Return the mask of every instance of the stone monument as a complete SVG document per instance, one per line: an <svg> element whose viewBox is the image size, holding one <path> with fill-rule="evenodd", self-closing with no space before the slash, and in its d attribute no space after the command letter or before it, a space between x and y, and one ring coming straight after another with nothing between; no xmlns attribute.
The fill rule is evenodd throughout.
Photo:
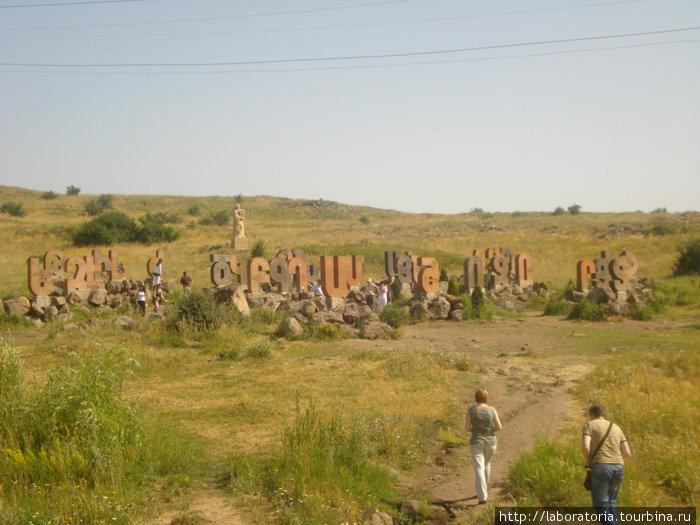
<svg viewBox="0 0 700 525"><path fill-rule="evenodd" d="M240 204L236 204L233 214L234 230L234 234L232 240L231 245L234 250L244 250L248 249L248 240L245 236L245 227L244 223L245 219L245 210L240 207Z"/></svg>

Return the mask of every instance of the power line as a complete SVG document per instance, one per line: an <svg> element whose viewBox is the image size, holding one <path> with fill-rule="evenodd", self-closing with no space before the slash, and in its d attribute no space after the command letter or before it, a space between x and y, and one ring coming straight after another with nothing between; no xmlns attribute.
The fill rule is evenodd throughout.
<svg viewBox="0 0 700 525"><path fill-rule="evenodd" d="M309 26L268 29L242 29L238 30L165 33L111 34L76 35L10 35L14 38L62 38L66 39L87 38L123 38L205 36L240 34L253 34L294 32L359 28L443 22L516 15L529 14L548 11L557 11L586 8L603 7L611 5L638 2L646 0L613 0L613 1L557 7L487 13L481 14L399 20L395 21ZM186 21L193 22L201 22L228 19L232 17L218 17L203 19L187 19L167 21L114 24L71 26L49 26L30 28L0 28L1 31L40 29L63 29L109 27L137 25L148 25L167 24Z"/></svg>
<svg viewBox="0 0 700 525"><path fill-rule="evenodd" d="M324 66L298 68L270 69L246 69L211 71L83 71L49 71L20 69L16 70L0 70L0 73L22 73L54 75L58 74L79 75L128 75L132 76L195 75L213 75L259 73L281 73L296 72L365 69L384 69L416 66L462 63L550 56L580 53L608 51L684 43L700 42L700 39L686 39L680 40L653 42L598 48L592 48L509 55L492 56L445 60L418 61L389 64L375 64Z"/></svg>
<svg viewBox="0 0 700 525"><path fill-rule="evenodd" d="M504 44L464 48L388 54L322 57L243 61L212 62L172 63L129 63L73 64L28 63L14 62L0 62L0 66L43 67L66 68L101 68L110 67L114 68L131 67L198 67L255 65L333 61L358 60L389 58L399 58L420 56L439 55L520 47L591 41L654 35L700 30L700 26L631 33L538 41Z"/></svg>
<svg viewBox="0 0 700 525"><path fill-rule="evenodd" d="M93 0L91 1L82 1L53 3L35 4L4 5L0 5L0 9L17 8L27 8L46 7L63 6L78 5L99 4L116 3L139 2L146 0Z"/></svg>
<svg viewBox="0 0 700 525"><path fill-rule="evenodd" d="M365 2L365 3L331 7L326 7L279 11L264 13L214 17L182 19L176 19L160 21L135 22L125 23L93 24L61 26L9 27L11 28L0 28L0 30L32 30L57 29L95 28L150 25L171 24L186 22L207 22L225 20L231 20L251 18L255 18L293 14L301 14L328 11L344 10L378 6L405 2L410 0L384 0L386 1ZM104 0L107 1L143 1L141 0ZM640 0L625 0L628 1L642 1Z"/></svg>

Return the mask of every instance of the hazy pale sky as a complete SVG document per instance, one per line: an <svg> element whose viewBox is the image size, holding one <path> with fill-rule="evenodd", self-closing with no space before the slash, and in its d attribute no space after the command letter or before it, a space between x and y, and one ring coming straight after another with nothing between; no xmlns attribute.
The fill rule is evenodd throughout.
<svg viewBox="0 0 700 525"><path fill-rule="evenodd" d="M696 0L364 0L235 1L231 0L0 0L0 184L62 193L71 184L90 194L260 195L327 200L414 212L459 213L478 207L488 211L547 211L577 203L586 211L700 210L700 1Z"/></svg>

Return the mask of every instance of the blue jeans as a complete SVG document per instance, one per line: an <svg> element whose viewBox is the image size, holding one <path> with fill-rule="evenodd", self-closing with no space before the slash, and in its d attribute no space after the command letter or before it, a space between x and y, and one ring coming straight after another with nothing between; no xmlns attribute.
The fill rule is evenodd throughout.
<svg viewBox="0 0 700 525"><path fill-rule="evenodd" d="M616 505L619 488L624 475L624 469L623 465L615 464L596 464L591 467L591 493L593 505L599 517L599 523L606 525L617 525L617 518Z"/></svg>

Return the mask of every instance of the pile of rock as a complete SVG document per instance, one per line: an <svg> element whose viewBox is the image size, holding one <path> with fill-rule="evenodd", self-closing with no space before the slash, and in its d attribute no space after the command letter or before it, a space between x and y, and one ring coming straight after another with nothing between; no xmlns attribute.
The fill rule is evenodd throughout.
<svg viewBox="0 0 700 525"><path fill-rule="evenodd" d="M29 316L34 319L37 326L55 320L66 322L72 320L71 306L78 307L91 307L99 311L103 309L117 308L127 304L136 304L136 292L141 285L151 286L151 282L124 279L120 281L110 281L106 284L104 289L82 290L74 290L65 295L56 294L52 295L35 296L31 300L22 296L7 300L0 305L6 313L23 316ZM173 280L161 283L166 292L170 290L174 284Z"/></svg>
<svg viewBox="0 0 700 525"><path fill-rule="evenodd" d="M609 289L600 287L595 287L590 290L584 291L579 291L573 290L571 300L577 303L586 299L597 304L605 304L607 309L608 313L615 315L623 315L628 312L630 307L643 307L645 302L653 296L653 290L649 288L650 282L647 277L640 279L631 279L629 289L624 292L615 292Z"/></svg>

